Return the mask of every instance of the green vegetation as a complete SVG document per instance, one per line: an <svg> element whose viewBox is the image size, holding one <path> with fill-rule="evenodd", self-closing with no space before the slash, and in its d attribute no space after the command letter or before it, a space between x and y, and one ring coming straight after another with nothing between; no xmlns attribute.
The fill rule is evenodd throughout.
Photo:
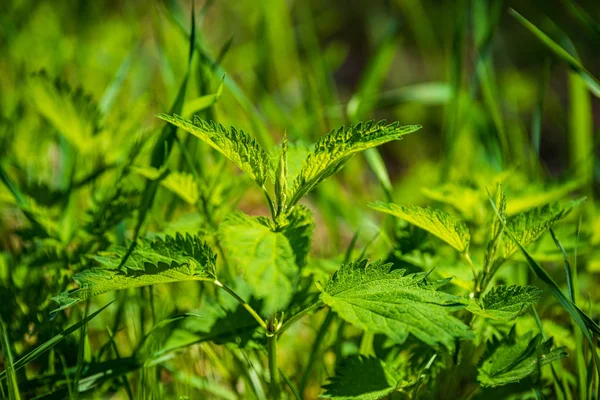
<svg viewBox="0 0 600 400"><path fill-rule="evenodd" d="M14 1L5 3L0 14L0 376L0 397L10 399L316 399L599 399L600 384L598 275L600 271L600 159L598 151L600 8L595 2L530 2L518 6L501 1L423 1L358 2L324 1L88 2Z"/></svg>

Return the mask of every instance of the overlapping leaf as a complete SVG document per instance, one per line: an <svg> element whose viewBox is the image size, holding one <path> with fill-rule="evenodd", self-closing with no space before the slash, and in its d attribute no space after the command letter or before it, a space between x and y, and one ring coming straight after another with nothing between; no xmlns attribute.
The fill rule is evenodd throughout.
<svg viewBox="0 0 600 400"><path fill-rule="evenodd" d="M90 268L74 275L73 279L80 287L70 292L65 292L53 298L59 305L59 310L70 307L79 302L103 293L133 287L138 287L161 283L195 280L214 279L216 257L209 246L197 236L178 234L174 237L168 235L164 238L142 239L121 267L121 262L127 251L127 247L118 247L109 252L103 252L93 258L103 266Z"/></svg>
<svg viewBox="0 0 600 400"><path fill-rule="evenodd" d="M272 173L272 167L267 153L261 145L253 138L244 132L233 127L227 128L216 122L203 121L195 115L193 121L175 114L171 115L161 114L157 114L158 117L170 123L183 129L204 141L231 161L247 174L261 187Z"/></svg>
<svg viewBox="0 0 600 400"><path fill-rule="evenodd" d="M219 228L219 238L228 256L228 260L244 272L244 279L252 289L255 296L260 299L264 299L264 313L269 313L284 309L289 303L298 274L298 269L293 249L285 235L280 232L274 232L265 220L250 217L240 211L229 215Z"/></svg>
<svg viewBox="0 0 600 400"><path fill-rule="evenodd" d="M380 360L372 357L355 356L343 362L336 370L335 375L331 378L329 383L323 387L326 391L320 397L340 400L378 400L392 393L399 386L399 381L395 376L394 372Z"/></svg>
<svg viewBox="0 0 600 400"><path fill-rule="evenodd" d="M335 310L341 318L367 331L385 334L398 343L403 343L410 333L427 344L432 345L442 344L449 349L453 349L455 340L471 338L472 334L466 325L449 313L465 306L465 302L462 298L436 290L450 280L427 281L427 273L421 273L406 275L404 270L391 270L391 264L384 264L379 261L371 263L364 260L342 266L328 281L321 295L321 300Z"/></svg>
<svg viewBox="0 0 600 400"><path fill-rule="evenodd" d="M515 240L519 242L521 246L525 246L536 240L545 232L552 227L554 223L568 215L574 207L580 204L581 200L572 202L564 206L557 202L551 203L544 206L532 209L510 218L506 221L506 228L512 232L514 239L506 235L503 238L502 255L505 259L508 258L518 250Z"/></svg>
<svg viewBox="0 0 600 400"><path fill-rule="evenodd" d="M391 141L400 139L405 135L419 130L422 126L416 125L409 125L403 126L398 123L387 124L384 120L379 122L369 121L331 131L320 139L306 159L302 168L294 181L289 205L292 206L324 180L342 168L345 163L356 153Z"/></svg>
<svg viewBox="0 0 600 400"><path fill-rule="evenodd" d="M393 215L421 228L436 236L450 245L463 254L469 250L470 234L468 228L464 223L445 212L438 210L411 205L403 206L392 203L376 202L368 205L373 209Z"/></svg>
<svg viewBox="0 0 600 400"><path fill-rule="evenodd" d="M522 286L512 285L510 286L499 286L494 288L484 295L482 299L471 299L470 303L466 308L473 313L488 318L499 320L512 320L522 313L530 306L539 300L542 291L538 288L534 286Z"/></svg>
<svg viewBox="0 0 600 400"><path fill-rule="evenodd" d="M478 380L482 386L499 386L520 381L522 379L530 375L538 373L541 367L554 361L558 360L567 356L564 347L557 348L553 348L553 340L542 341L541 335L534 335L532 331L517 339L514 326L508 336L500 343L491 344L493 349L483 361L478 370Z"/></svg>
<svg viewBox="0 0 600 400"><path fill-rule="evenodd" d="M309 209L303 206L297 206L285 216L285 220L281 229L280 230L288 240L293 249L298 267L303 267L306 263L306 259L311 249L311 243L314 225L314 221L312 213Z"/></svg>

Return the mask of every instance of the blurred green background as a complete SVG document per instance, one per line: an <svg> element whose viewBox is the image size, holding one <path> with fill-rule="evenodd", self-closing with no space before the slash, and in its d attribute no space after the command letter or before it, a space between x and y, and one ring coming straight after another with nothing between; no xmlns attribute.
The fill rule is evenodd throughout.
<svg viewBox="0 0 600 400"><path fill-rule="evenodd" d="M323 277L337 267L355 232L361 231L358 248L368 246L380 229L377 218L364 207L368 201L390 198L402 203L446 202L458 208L471 225L486 222L478 197L499 180L509 181L507 193L520 196L528 206L542 204L574 191L587 196L582 228L589 257L583 267L582 292L593 292L600 266L600 215L595 211L600 188L600 82L600 1L398 0L394 1L288 0L196 1L196 39L183 112L244 129L270 150L281 143L285 131L292 142L309 144L330 130L346 124L377 118L424 126L421 131L351 161L341 173L316 191L310 202L317 221L313 243L314 261L307 272ZM59 332L47 319L54 306L50 298L68 287L79 249L99 250L130 237L134 218L121 223L106 237L92 243L76 232L100 202L97 196L115 186L115 167L123 164L136 141L153 143L163 123L153 115L169 110L187 74L192 6L190 1L2 1L0 5L0 152L3 184L0 188L1 278L10 283L2 286L0 311L19 355ZM188 135L182 137L197 163L224 186L213 199L216 222L236 207L254 215L269 213L258 190L236 183L234 170ZM198 231L215 223L164 193L157 198L148 232ZM220 354L208 345L185 354L174 365L195 365L184 372L190 374L167 393L179 393L192 387L204 394L189 378L200 370L203 375L230 378L226 368L245 362L236 358L217 363ZM37 211L56 226L57 238L37 242L21 232L27 220L18 212L19 200L9 188L8 179L39 207ZM110 334L103 329L137 313L149 299L132 296L122 303L128 306L91 323L86 360ZM194 309L203 295L197 288L162 306L161 316ZM77 365L77 343L68 342L47 365ZM282 355L292 372L309 349L291 341L281 344L293 349ZM144 322L141 327L122 332L117 339L126 354L139 343ZM448 202L453 193L428 190L453 183L461 184L462 196ZM387 253L388 239L381 236L370 249L376 257ZM55 320L65 328L83 315L59 317ZM315 379L306 392L315 397L323 379ZM31 389L41 391L50 384L40 379ZM168 300L173 293L161 289L156 298ZM131 217L136 207L123 206L124 217ZM182 167L181 157L171 157L171 167ZM158 390L155 382L141 382L149 391ZM467 186L479 194L476 201L465 191ZM561 255L555 252L551 261L561 263ZM74 195L73 182L84 188ZM576 223L567 229L573 239ZM568 251L577 246L569 238ZM149 144L140 157L148 157ZM299 330L298 339L310 334Z"/></svg>

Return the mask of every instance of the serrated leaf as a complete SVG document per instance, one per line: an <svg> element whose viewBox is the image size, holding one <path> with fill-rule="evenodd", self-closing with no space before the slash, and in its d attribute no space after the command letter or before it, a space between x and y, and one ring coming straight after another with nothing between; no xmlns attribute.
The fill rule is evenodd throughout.
<svg viewBox="0 0 600 400"><path fill-rule="evenodd" d="M506 226L512 233L514 237L522 246L526 246L536 240L545 232L553 226L555 222L563 218L569 214L571 210L580 204L581 200L572 202L564 206L557 202L551 203L539 208L535 208L507 219ZM508 236L504 236L502 247L503 258L507 259L518 250L517 243Z"/></svg>
<svg viewBox="0 0 600 400"><path fill-rule="evenodd" d="M176 114L170 115L162 114L158 114L157 117L185 130L202 140L208 144L231 161L247 174L261 187L263 186L269 176L273 173L271 164L267 153L261 145L253 138L244 132L233 127L227 128L216 122L202 120L195 115L193 121L182 117Z"/></svg>
<svg viewBox="0 0 600 400"><path fill-rule="evenodd" d="M282 226L280 230L288 240L293 249L297 266L302 267L306 264L306 260L311 248L311 243L314 226L314 219L311 211L307 208L303 206L296 206L293 210L286 215L284 220L280 223Z"/></svg>
<svg viewBox="0 0 600 400"><path fill-rule="evenodd" d="M512 320L525 311L528 307L537 302L540 298L542 291L538 288L534 286L519 286L515 285L507 286L502 285L494 288L484 295L482 299L471 299L470 303L466 308L471 312L482 317L498 320Z"/></svg>
<svg viewBox="0 0 600 400"><path fill-rule="evenodd" d="M494 348L487 357L485 357L478 369L478 380L482 386L489 386L494 387L517 382L530 375L537 373L541 367L554 361L558 360L567 356L564 347L554 348L552 338L544 342L539 334L534 336L532 331L517 339L514 326L508 336L500 343L494 345Z"/></svg>
<svg viewBox="0 0 600 400"><path fill-rule="evenodd" d="M290 301L298 274L298 267L295 262L295 257L292 247L284 234L280 232L274 232L265 219L253 218L240 212L236 212L229 215L219 227L219 239L227 253L228 260L240 268L244 275L244 279L252 289L255 296L260 299L264 299L264 312L268 314L285 308Z"/></svg>
<svg viewBox="0 0 600 400"><path fill-rule="evenodd" d="M214 280L216 257L209 246L197 236L178 234L174 237L168 235L164 238L142 239L121 267L122 260L128 249L127 247L117 247L109 252L104 252L92 257L103 266L94 267L75 274L73 278L80 287L69 292L65 292L53 298L59 305L58 311L72 306L89 298L112 291L161 283L168 283L193 280Z"/></svg>
<svg viewBox="0 0 600 400"><path fill-rule="evenodd" d="M343 361L340 366L336 368L335 374L323 388L326 391L319 397L340 400L378 400L392 393L399 386L399 380L394 376L394 372L379 359L371 357L356 356Z"/></svg>
<svg viewBox="0 0 600 400"><path fill-rule="evenodd" d="M411 205L403 206L392 203L377 202L367 205L376 210L393 215L421 228L436 236L450 245L463 254L469 250L470 236L468 228L463 222L443 211Z"/></svg>
<svg viewBox="0 0 600 400"><path fill-rule="evenodd" d="M405 270L391 270L391 264L384 264L380 261L369 263L366 259L362 261L345 265L335 272L326 285L321 295L321 300L332 308L343 319L369 332L382 333L388 336L396 343L403 343L410 333L427 344L432 345L442 344L449 349L453 349L455 340L472 338L472 334L466 325L449 313L465 306L465 299L436 290L450 280L427 281L427 273L418 273L405 276Z"/></svg>
<svg viewBox="0 0 600 400"><path fill-rule="evenodd" d="M377 122L369 121L331 131L320 139L306 159L302 168L294 181L289 206L293 206L320 183L341 169L348 160L356 153L395 140L400 140L403 136L421 129L421 125L410 125L402 126L397 123L388 124L384 121Z"/></svg>

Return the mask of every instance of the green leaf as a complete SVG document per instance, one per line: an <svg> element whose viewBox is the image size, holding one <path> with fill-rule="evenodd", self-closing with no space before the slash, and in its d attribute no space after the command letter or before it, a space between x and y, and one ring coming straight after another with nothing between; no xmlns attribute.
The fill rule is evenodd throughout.
<svg viewBox="0 0 600 400"><path fill-rule="evenodd" d="M290 243L284 234L280 232L274 232L267 219L261 218L253 218L241 212L236 212L227 216L225 220L219 227L219 238L225 250L229 261L240 268L244 275L244 279L252 289L255 297L265 300L263 312L270 313L284 309L290 301L299 271L295 261L296 257Z"/></svg>
<svg viewBox="0 0 600 400"><path fill-rule="evenodd" d="M164 178L162 175L160 170L150 167L143 167L133 166L132 170L150 180L160 180L160 184L167 189L178 196L187 203L193 205L197 203L199 198L199 192L198 185L192 174L180 171L174 171L170 172Z"/></svg>
<svg viewBox="0 0 600 400"><path fill-rule="evenodd" d="M554 225L555 222L563 218L569 214L571 210L580 204L581 200L571 202L564 206L557 202L551 203L541 207L535 208L507 219L506 226L511 232L514 237L514 241L510 236L504 236L502 248L503 257L506 259L516 252L518 248L515 239L519 242L521 246L525 246L536 240L545 232Z"/></svg>
<svg viewBox="0 0 600 400"><path fill-rule="evenodd" d="M303 206L296 206L293 210L286 215L285 218L279 221L280 226L279 230L283 233L288 240L294 252L297 266L302 267L306 264L306 260L311 248L311 243L314 226L314 219L311 211L307 208Z"/></svg>
<svg viewBox="0 0 600 400"><path fill-rule="evenodd" d="M431 346L440 343L452 350L456 339L467 339L473 337L467 326L449 313L465 306L465 299L436 290L450 280L427 281L427 273L418 273L405 276L405 270L391 270L391 264L384 264L380 261L369 263L366 259L362 261L345 265L335 272L326 285L321 295L321 300L335 311L345 320L369 332L385 334L397 343L403 343L410 333Z"/></svg>
<svg viewBox="0 0 600 400"><path fill-rule="evenodd" d="M319 397L340 400L375 400L383 398L393 392L399 386L399 380L394 377L394 372L381 361L376 358L370 357L356 356L343 361L340 366L336 368L335 375L331 377L328 384L322 387L327 391Z"/></svg>
<svg viewBox="0 0 600 400"><path fill-rule="evenodd" d="M208 144L231 161L252 178L257 183L259 187L263 186L269 176L273 173L271 164L267 153L261 145L253 138L244 132L233 127L227 128L216 122L210 122L202 120L195 115L193 121L175 114L171 115L162 114L158 114L157 117L185 130L202 140Z"/></svg>
<svg viewBox="0 0 600 400"><path fill-rule="evenodd" d="M27 81L27 88L31 99L38 112L44 116L65 138L69 143L82 152L98 152L94 137L100 130L101 114L95 101L80 88L74 90L65 82L59 79L52 80L44 70L32 75Z"/></svg>
<svg viewBox="0 0 600 400"><path fill-rule="evenodd" d="M463 222L443 211L411 205L403 206L392 203L377 202L375 203L370 203L369 207L379 211L393 215L421 228L436 236L450 245L463 254L469 250L470 236L468 228Z"/></svg>
<svg viewBox="0 0 600 400"><path fill-rule="evenodd" d="M483 317L498 320L512 320L525 311L528 307L537 302L540 298L542 291L538 288L534 286L519 286L515 285L507 286L502 285L492 289L484 295L482 299L471 299L470 304L466 307L468 311Z"/></svg>
<svg viewBox="0 0 600 400"><path fill-rule="evenodd" d="M494 387L517 382L526 377L533 374L538 373L541 367L552 362L560 359L566 357L565 347L553 348L553 342L552 338L543 342L540 334L534 336L532 331L517 339L514 326L510 333L501 343L492 344L493 349L488 356L484 358L482 363L478 369L478 380L482 386L489 386Z"/></svg>
<svg viewBox="0 0 600 400"><path fill-rule="evenodd" d="M168 235L164 238L142 239L122 266L122 258L128 251L127 247L116 247L113 251L101 253L93 258L100 263L103 267L94 267L75 274L73 278L80 288L69 292L65 292L53 298L60 306L57 311L70 307L89 298L111 291L162 283L168 283L193 280L214 280L216 257L209 246L197 236L178 234L174 237Z"/></svg>
<svg viewBox="0 0 600 400"><path fill-rule="evenodd" d="M289 204L290 207L296 204L301 198L312 190L320 183L341 169L348 160L356 153L395 140L400 140L403 136L421 129L421 125L410 125L402 126L397 123L388 124L384 121L377 122L369 121L331 131L320 139L306 159L300 172L295 179Z"/></svg>

